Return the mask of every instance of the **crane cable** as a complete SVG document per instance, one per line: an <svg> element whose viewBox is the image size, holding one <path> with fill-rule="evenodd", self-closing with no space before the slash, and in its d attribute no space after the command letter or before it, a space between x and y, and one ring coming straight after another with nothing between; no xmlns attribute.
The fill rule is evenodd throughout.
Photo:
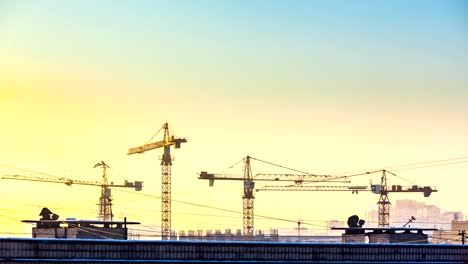
<svg viewBox="0 0 468 264"><path fill-rule="evenodd" d="M65 179L65 177L63 177L52 175L47 173L39 172L31 170L20 168L4 164L0 164L0 166L16 170L18 170L32 173L42 175L59 179Z"/></svg>
<svg viewBox="0 0 468 264"><path fill-rule="evenodd" d="M165 126L162 127L148 140L145 145L149 143L163 128Z"/></svg>
<svg viewBox="0 0 468 264"><path fill-rule="evenodd" d="M280 165L273 163L265 161L252 157L250 157L251 159L261 162L278 167L286 169L297 172L304 174L313 175L313 176L317 176L317 175L302 171L294 169Z"/></svg>
<svg viewBox="0 0 468 264"><path fill-rule="evenodd" d="M459 157L457 158L452 158L448 159L438 160L423 162L412 163L401 165L383 166L383 168L392 168L407 167L415 165L420 165L433 163L443 163L442 164L439 164L424 166L414 167L408 168L394 169L391 171L399 171L403 170L416 169L428 167L442 166L455 164L464 163L468 162L468 157ZM359 170L355 171L351 171L338 173L334 173L333 175L337 175L344 174L361 172L366 171L366 170ZM467 159L467 160L449 163L444 163L441 162L443 162L457 160L461 160L463 159ZM378 170L380 168L375 168L371 169L367 170L368 171Z"/></svg>
<svg viewBox="0 0 468 264"><path fill-rule="evenodd" d="M438 164L423 166L409 168L405 168L393 170L394 171L408 170L415 169L425 168L432 167L440 166L451 165L457 164L464 163L468 162L468 160L464 160L466 161L461 161L448 163Z"/></svg>
<svg viewBox="0 0 468 264"><path fill-rule="evenodd" d="M418 185L400 176L396 175L396 174L391 172L387 170L384 170L384 171L389 173L394 176L399 178L413 185Z"/></svg>
<svg viewBox="0 0 468 264"><path fill-rule="evenodd" d="M357 174L349 175L344 175L343 178L353 177L358 176L366 175L379 172L383 172L385 171L396 177L413 185L417 185L415 183L385 169L373 169L363 172L363 170L347 172L343 173L336 173L329 175L317 175L299 170L291 168L270 162L262 160L253 157L249 157L252 159L263 163L297 172L309 175L316 176L338 176L341 174L345 174L355 172L362 172ZM468 157L457 157L459 158L454 158L439 160L423 162L412 163L400 165L387 166L383 168L393 168L406 167L414 165L419 165L435 163L439 163L449 161L457 160L468 159ZM456 164L468 162L468 160L463 160L465 161L460 161L448 163L437 164L408 168L404 168L393 170L394 171L400 171L405 170L422 168L440 166ZM230 169L232 168L246 159L244 158L228 168ZM311 184L310 182L305 184Z"/></svg>
<svg viewBox="0 0 468 264"><path fill-rule="evenodd" d="M171 199L172 203L173 202L189 205L192 206L205 208L217 210L232 213L239 214L243 214L243 212L238 211L229 209L221 208L213 206L206 205L194 203L192 202L183 201L181 200ZM256 217L273 220L297 223L297 221L295 220L280 218L261 215L256 215ZM153 195L141 193L133 193L135 194L143 196L151 197L152 198L161 199L161 197ZM313 224L311 223L301 222L301 224L309 225L313 226L326 227L323 225ZM123 192L127 192L129 191L119 190L119 191Z"/></svg>

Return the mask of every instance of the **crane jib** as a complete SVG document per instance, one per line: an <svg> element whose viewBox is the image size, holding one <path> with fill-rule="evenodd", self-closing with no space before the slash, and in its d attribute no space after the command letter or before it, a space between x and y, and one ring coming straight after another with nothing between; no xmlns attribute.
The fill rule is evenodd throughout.
<svg viewBox="0 0 468 264"><path fill-rule="evenodd" d="M142 153L146 151L164 147L167 146L175 145L175 148L180 148L180 144L183 143L187 142L187 138L175 138L177 139L173 139L170 141L164 141L164 140L156 142L143 145L138 147L130 148L128 151L127 155L135 154L138 153Z"/></svg>

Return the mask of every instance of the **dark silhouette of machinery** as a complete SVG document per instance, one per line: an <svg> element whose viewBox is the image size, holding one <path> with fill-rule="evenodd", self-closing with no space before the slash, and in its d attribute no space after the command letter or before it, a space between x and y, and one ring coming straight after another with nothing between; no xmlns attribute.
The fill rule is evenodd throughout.
<svg viewBox="0 0 468 264"><path fill-rule="evenodd" d="M347 223L349 227L361 227L365 224L365 220L359 219L360 218L356 215L353 215L348 218Z"/></svg>
<svg viewBox="0 0 468 264"><path fill-rule="evenodd" d="M342 235L342 242L347 243L398 243L425 244L429 243L429 235L422 233L425 231L438 231L434 228L413 228L404 226L402 227L363 227L365 221L361 219L361 221L357 215L352 215L347 220L348 227L332 227L331 230L342 230L346 231ZM416 220L411 216L410 221Z"/></svg>
<svg viewBox="0 0 468 264"><path fill-rule="evenodd" d="M22 220L23 223L36 224L32 229L32 238L49 238L72 239L128 239L128 230L127 225L141 224L138 222L128 222L125 216L124 221L94 220L77 220L73 218L68 218L65 220L58 220L60 216L52 212L45 206L38 215L42 217L38 220Z"/></svg>
<svg viewBox="0 0 468 264"><path fill-rule="evenodd" d="M403 227L409 226L410 228L410 225L408 224L410 224L417 219L413 216L411 216L406 224L403 225Z"/></svg>
<svg viewBox="0 0 468 264"><path fill-rule="evenodd" d="M47 228L52 228L59 227L60 223L55 221L59 219L59 215L52 213L48 208L44 207L41 211L39 215L40 216L41 216L40 220L37 224L38 227Z"/></svg>
<svg viewBox="0 0 468 264"><path fill-rule="evenodd" d="M363 228L364 223L365 225L365 220L361 219L356 215L353 215L349 217L347 221L348 228L346 230L346 234L364 234L365 230Z"/></svg>
<svg viewBox="0 0 468 264"><path fill-rule="evenodd" d="M39 215L40 216L41 216L40 220L57 220L59 217L59 215L53 213L46 207L42 209Z"/></svg>

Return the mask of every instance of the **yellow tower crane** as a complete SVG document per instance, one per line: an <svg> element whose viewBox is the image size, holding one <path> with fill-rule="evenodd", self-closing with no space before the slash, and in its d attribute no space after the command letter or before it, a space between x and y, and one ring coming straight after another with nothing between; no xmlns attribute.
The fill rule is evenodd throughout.
<svg viewBox="0 0 468 264"><path fill-rule="evenodd" d="M151 150L160 148L164 148L163 155L161 159L162 178L161 179L161 236L162 240L169 240L171 232L171 172L172 160L170 152L170 147L180 148L181 143L187 142L187 138L177 138L173 135L170 135L168 123L165 123L159 131L145 144L141 146L129 149L127 155L138 154ZM164 130L164 135L163 140L157 142L149 143L161 130Z"/></svg>
<svg viewBox="0 0 468 264"><path fill-rule="evenodd" d="M258 191L352 191L352 193L356 193L363 191L370 191L375 194L379 194L378 209L378 226L383 228L389 226L390 222L390 201L388 197L388 193L414 193L416 192L423 193L424 197L429 197L432 192L437 192L436 187L414 185L410 186L392 185L390 189L387 183L386 173L396 176L398 176L387 170L378 170L355 175L352 176L364 175L381 172L382 174L380 184L371 184L370 188L363 186L305 186L300 184L287 186L265 186L255 190Z"/></svg>
<svg viewBox="0 0 468 264"><path fill-rule="evenodd" d="M242 195L243 205L243 235L247 240L254 235L254 200L255 198L254 193L255 181L267 181L271 182L282 181L293 182L296 184L300 184L304 182L349 182L346 176L317 175L295 170L247 156L243 160L244 165L243 169L244 173L243 175L227 174L215 174L204 171L200 173L198 178L210 181L208 186L212 187L215 180L220 180L243 181L244 186ZM260 173L253 175L251 167L251 159L272 165L302 173L304 174L271 174Z"/></svg>
<svg viewBox="0 0 468 264"><path fill-rule="evenodd" d="M69 179L67 178L55 177L49 176L51 177L28 176L24 175L5 175L1 178L4 179L20 180L31 181L45 182L58 183L63 183L69 186L76 185L80 185L101 186L101 195L99 199L99 219L105 221L112 221L113 217L112 208L112 202L111 191L110 187L127 188L135 188L135 191L141 191L143 186L143 181L137 181L131 182L125 181L124 184L108 184L107 171L108 166L103 160L94 166L94 168L101 167L103 168L103 178L101 182L93 181L88 181Z"/></svg>
<svg viewBox="0 0 468 264"><path fill-rule="evenodd" d="M100 219L104 220L108 220L112 221L113 215L112 210L112 206L111 189L108 188L107 168L109 168L109 166L103 161L100 162L96 164L95 164L94 168L101 167L103 168L103 172L101 188L101 195L99 201L99 215Z"/></svg>

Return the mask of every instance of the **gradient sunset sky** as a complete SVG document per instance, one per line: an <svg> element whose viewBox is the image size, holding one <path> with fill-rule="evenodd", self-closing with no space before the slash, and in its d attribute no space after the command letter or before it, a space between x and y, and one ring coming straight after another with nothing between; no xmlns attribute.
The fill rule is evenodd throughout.
<svg viewBox="0 0 468 264"><path fill-rule="evenodd" d="M109 164L111 180L118 183L124 180L144 180L143 196L130 190L113 190L115 216L141 222L145 225L160 225L160 150L155 150L142 155L126 156L127 149L145 144L167 121L178 137L188 137L188 142L174 152L172 199L242 212L241 182L216 182L213 188L196 177L200 171L242 173L242 168L228 168L247 155L314 174L329 174L390 167L398 165L463 157L468 157L468 5L466 1L119 1L26 1L0 0L0 174L38 175L25 170L70 178L100 181L101 171L91 167L102 160ZM17 220L36 219L41 208L46 206L62 217L96 219L99 188L84 186L69 187L55 184L1 180L1 233L12 229L29 231L29 226ZM372 194L259 192L255 201L255 214L287 219L344 220L353 213L364 217L368 209L376 204L379 196ZM396 171L403 178L389 178L389 184L437 186L439 192L426 199L420 194L392 194L389 199L415 199L467 214L466 189L468 182L468 161L451 165ZM176 230L242 228L242 215L173 202L172 228ZM255 219L257 229L285 226L295 227L294 223ZM378 183L380 175L352 179L353 185L367 185L370 180ZM283 173L275 169L252 163L253 173Z"/></svg>

